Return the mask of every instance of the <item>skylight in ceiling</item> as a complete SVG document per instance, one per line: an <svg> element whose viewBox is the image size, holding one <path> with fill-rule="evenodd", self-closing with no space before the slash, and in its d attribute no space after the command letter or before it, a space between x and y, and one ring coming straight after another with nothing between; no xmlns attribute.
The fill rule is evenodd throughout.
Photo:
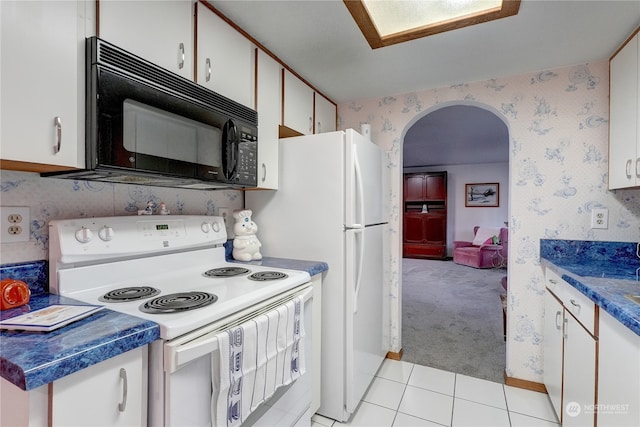
<svg viewBox="0 0 640 427"><path fill-rule="evenodd" d="M517 14L521 0L343 0L367 40L373 49L407 41L508 16Z"/></svg>

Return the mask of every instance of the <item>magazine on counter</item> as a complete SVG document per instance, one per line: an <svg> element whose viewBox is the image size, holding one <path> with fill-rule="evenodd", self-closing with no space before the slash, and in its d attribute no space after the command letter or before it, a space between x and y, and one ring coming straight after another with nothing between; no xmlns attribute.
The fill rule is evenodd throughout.
<svg viewBox="0 0 640 427"><path fill-rule="evenodd" d="M73 322L84 318L101 310L105 306L89 305L51 305L51 306L38 310L0 321L0 329L13 330L36 331L45 332L52 331Z"/></svg>

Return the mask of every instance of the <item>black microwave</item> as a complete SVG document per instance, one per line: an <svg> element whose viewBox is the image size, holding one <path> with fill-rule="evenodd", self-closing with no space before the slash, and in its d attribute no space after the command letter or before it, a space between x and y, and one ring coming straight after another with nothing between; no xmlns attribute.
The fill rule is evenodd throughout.
<svg viewBox="0 0 640 427"><path fill-rule="evenodd" d="M47 174L42 175L79 179L197 189L257 187L257 169L258 119L256 111L212 91L96 37L86 39L86 170Z"/></svg>

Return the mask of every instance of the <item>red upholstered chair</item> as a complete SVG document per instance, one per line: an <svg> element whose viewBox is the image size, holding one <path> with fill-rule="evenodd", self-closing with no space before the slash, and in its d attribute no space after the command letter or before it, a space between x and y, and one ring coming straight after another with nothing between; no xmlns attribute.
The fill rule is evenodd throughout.
<svg viewBox="0 0 640 427"><path fill-rule="evenodd" d="M476 268L487 268L502 267L507 265L508 232L508 228L493 228L474 226L474 233L475 237L472 242L464 241L454 241L453 261L456 263L469 266Z"/></svg>

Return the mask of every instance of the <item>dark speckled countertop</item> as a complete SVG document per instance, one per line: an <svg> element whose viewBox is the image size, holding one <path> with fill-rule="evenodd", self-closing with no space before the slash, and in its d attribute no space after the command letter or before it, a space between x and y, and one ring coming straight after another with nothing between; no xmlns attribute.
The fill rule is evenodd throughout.
<svg viewBox="0 0 640 427"><path fill-rule="evenodd" d="M637 255L637 243L627 242L605 242L541 239L540 246L540 256L543 266L553 270L572 286L588 297L596 304L638 335L640 336L640 305L628 299L625 295L640 295L640 260Z"/></svg>
<svg viewBox="0 0 640 427"><path fill-rule="evenodd" d="M24 390L31 390L95 364L147 344L160 338L158 324L139 318L104 309L92 315L50 332L0 331L0 376ZM80 301L46 293L46 261L2 266L0 270L0 278L10 277L26 281L33 293L28 305L0 312L0 319L5 319L56 304L83 304Z"/></svg>

